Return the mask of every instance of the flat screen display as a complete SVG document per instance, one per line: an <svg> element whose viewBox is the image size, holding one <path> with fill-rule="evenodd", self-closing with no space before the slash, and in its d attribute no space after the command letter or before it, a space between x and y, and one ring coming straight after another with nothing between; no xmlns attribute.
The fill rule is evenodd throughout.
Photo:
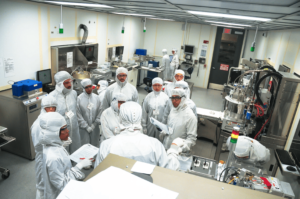
<svg viewBox="0 0 300 199"><path fill-rule="evenodd" d="M51 69L45 69L47 70L42 70L37 72L37 80L42 82L43 86L44 84L48 84L52 83L51 73Z"/></svg>
<svg viewBox="0 0 300 199"><path fill-rule="evenodd" d="M185 44L184 52L189 54L193 54L194 52L194 46L186 45Z"/></svg>

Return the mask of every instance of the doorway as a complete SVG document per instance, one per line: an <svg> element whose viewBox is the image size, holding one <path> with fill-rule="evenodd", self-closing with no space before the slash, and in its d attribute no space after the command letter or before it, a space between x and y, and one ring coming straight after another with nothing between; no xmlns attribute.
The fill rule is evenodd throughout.
<svg viewBox="0 0 300 199"><path fill-rule="evenodd" d="M244 34L244 30L240 29L231 29L220 27L218 27L217 31L216 38L213 55L212 65L210 73L208 88L213 89L219 90L223 90L223 86L227 81L228 76L228 72L231 67L238 67L239 63L240 56L243 44Z"/></svg>

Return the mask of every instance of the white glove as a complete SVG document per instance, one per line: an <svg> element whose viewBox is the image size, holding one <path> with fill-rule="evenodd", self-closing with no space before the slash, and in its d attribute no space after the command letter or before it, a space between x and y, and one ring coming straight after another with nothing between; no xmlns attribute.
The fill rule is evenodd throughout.
<svg viewBox="0 0 300 199"><path fill-rule="evenodd" d="M159 135L159 139L162 141L163 141L165 136L166 136L167 133L165 131L161 131Z"/></svg>
<svg viewBox="0 0 300 199"><path fill-rule="evenodd" d="M88 133L90 133L94 130L92 128L88 126L86 129Z"/></svg>
<svg viewBox="0 0 300 199"><path fill-rule="evenodd" d="M182 150L179 146L172 144L168 150L167 151L167 155L172 154L179 155L182 151Z"/></svg>
<svg viewBox="0 0 300 199"><path fill-rule="evenodd" d="M147 135L147 131L146 127L144 129L143 127L143 132L146 136Z"/></svg>
<svg viewBox="0 0 300 199"><path fill-rule="evenodd" d="M93 123L91 126L92 132L95 128L95 125Z"/></svg>
<svg viewBox="0 0 300 199"><path fill-rule="evenodd" d="M174 144L180 147L182 147L184 145L185 141L185 140L181 138L177 138L173 140L172 144Z"/></svg>
<svg viewBox="0 0 300 199"><path fill-rule="evenodd" d="M81 170L85 167L90 167L92 164L92 160L86 159L85 159L81 161L76 165L77 168Z"/></svg>
<svg viewBox="0 0 300 199"><path fill-rule="evenodd" d="M63 142L62 146L64 147L68 147L72 142L71 138L69 137L68 136L68 140L64 141L61 142Z"/></svg>

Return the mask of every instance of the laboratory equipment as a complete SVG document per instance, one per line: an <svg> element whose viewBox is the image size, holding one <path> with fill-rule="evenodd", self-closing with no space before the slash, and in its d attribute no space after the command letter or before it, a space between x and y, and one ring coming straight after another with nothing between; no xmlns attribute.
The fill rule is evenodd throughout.
<svg viewBox="0 0 300 199"><path fill-rule="evenodd" d="M90 70L95 69L97 68L98 64L98 43L87 43L85 44L73 44L67 45L51 46L51 70L52 82L54 86L55 84L54 76L57 72L62 71L66 71L73 75L74 78L74 71L78 70L78 68L80 68L84 71L90 72Z"/></svg>
<svg viewBox="0 0 300 199"><path fill-rule="evenodd" d="M276 149L275 152L276 157L278 162L279 162L279 166L281 170L282 173L284 174L288 173L293 175L300 176L300 172L299 174L300 168L298 166L287 151L279 149Z"/></svg>
<svg viewBox="0 0 300 199"><path fill-rule="evenodd" d="M212 179L216 176L215 175L217 165L216 161L211 159L193 155L192 158L191 164L190 165L190 169L188 169L188 173L195 175L204 177Z"/></svg>
<svg viewBox="0 0 300 199"><path fill-rule="evenodd" d="M38 94L42 93L42 82L34 80L28 79L26 80L24 80L16 82L12 85L12 93L15 98L30 97L34 96Z"/></svg>
<svg viewBox="0 0 300 199"><path fill-rule="evenodd" d="M6 116L2 117L1 116L0 125L4 126L9 129L7 136L15 137L16 141L10 144L2 147L3 151L4 150L23 157L32 160L35 158L35 151L32 142L31 136L31 132L30 128L34 122L40 114L41 108L41 102L42 98L48 95L47 93L40 93L31 97L25 96L21 98L14 98L11 93L13 93L11 89L4 91L0 92L0 113Z"/></svg>
<svg viewBox="0 0 300 199"><path fill-rule="evenodd" d="M37 71L37 78L36 78L37 80L42 82L43 87L43 91L49 93L55 89L55 86L49 84L53 83L52 82L51 71L51 69L47 69L43 70Z"/></svg>
<svg viewBox="0 0 300 199"><path fill-rule="evenodd" d="M194 52L194 46L192 45L185 45L184 48L184 53L187 54L193 54Z"/></svg>
<svg viewBox="0 0 300 199"><path fill-rule="evenodd" d="M92 83L96 85L97 83L98 85L98 81L103 80L113 79L112 78L112 72L109 68L103 69L96 68L98 69L91 70L91 77Z"/></svg>
<svg viewBox="0 0 300 199"><path fill-rule="evenodd" d="M111 47L107 48L107 60L110 64L110 65L114 67L115 66L123 66L121 65L122 61L124 49L124 46L117 46L115 47Z"/></svg>
<svg viewBox="0 0 300 199"><path fill-rule="evenodd" d="M282 64L283 65L279 65L278 71L287 72L289 73L290 72L290 68Z"/></svg>
<svg viewBox="0 0 300 199"><path fill-rule="evenodd" d="M2 126L0 126L0 148L7 144L8 144L16 139L13 137L11 137L4 134L7 132L7 128ZM2 174L2 178L5 179L7 179L10 175L10 170L9 170L6 168L0 167L0 173Z"/></svg>

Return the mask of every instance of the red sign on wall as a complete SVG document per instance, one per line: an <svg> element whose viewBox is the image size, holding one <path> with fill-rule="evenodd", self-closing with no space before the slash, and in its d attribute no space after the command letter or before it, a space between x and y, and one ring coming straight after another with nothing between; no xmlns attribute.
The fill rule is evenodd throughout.
<svg viewBox="0 0 300 199"><path fill-rule="evenodd" d="M210 42L208 40L204 40L203 42L204 44L208 44Z"/></svg>
<svg viewBox="0 0 300 199"><path fill-rule="evenodd" d="M224 28L224 32L223 33L227 34L231 34L231 29Z"/></svg>
<svg viewBox="0 0 300 199"><path fill-rule="evenodd" d="M220 70L227 71L229 70L229 65L223 64L220 65Z"/></svg>

